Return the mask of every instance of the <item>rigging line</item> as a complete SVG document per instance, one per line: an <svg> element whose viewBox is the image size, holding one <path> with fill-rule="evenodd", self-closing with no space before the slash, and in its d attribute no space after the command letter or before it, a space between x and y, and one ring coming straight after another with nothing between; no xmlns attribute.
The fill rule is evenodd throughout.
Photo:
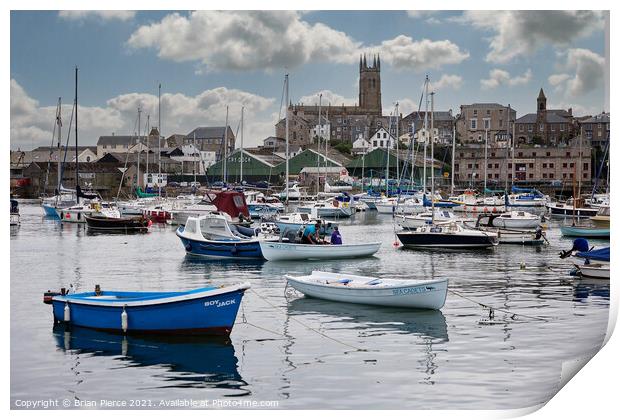
<svg viewBox="0 0 620 420"><path fill-rule="evenodd" d="M75 108L75 104L74 102L72 109L69 125L67 132L67 137L62 163L63 161L63 165L61 165L61 174L59 175L61 178L60 186L62 190L62 179L64 172L64 163L66 162L67 152L68 152L70 136L72 131L72 125L74 117ZM77 158L77 149L76 151L76 160ZM76 182L77 184L77 179Z"/></svg>
<svg viewBox="0 0 620 420"><path fill-rule="evenodd" d="M119 187L116 198L116 201L118 201L124 179L125 174L127 167L129 154L129 150L128 148L124 165L124 169L122 173L121 180L119 184ZM134 123L134 133L136 127L138 118L136 116L136 119ZM139 176L139 174L136 175ZM139 155L138 158L139 160Z"/></svg>
<svg viewBox="0 0 620 420"><path fill-rule="evenodd" d="M54 145L54 141L56 138L56 133L57 127L59 120L59 106L57 103L56 112L56 118L54 119L54 123L52 133L50 152L48 156L47 168L45 182L44 187L44 191L46 194L49 174ZM58 137L58 144L62 140ZM60 156L60 151L59 154ZM56 174L59 175L61 174Z"/></svg>
<svg viewBox="0 0 620 420"><path fill-rule="evenodd" d="M547 322L549 322L549 320L545 318L528 315L521 314L506 310L498 308L493 307L493 306L482 303L463 295L449 288L447 291L455 295L478 305L484 308L487 308L493 311L501 312L506 313L512 315L513 319L516 317L519 317L532 319Z"/></svg>
<svg viewBox="0 0 620 420"><path fill-rule="evenodd" d="M308 329L323 337L333 341L347 347L354 349L358 351L368 351L366 350L347 343L335 338L331 337L326 334L321 332L318 330L295 318L289 316L289 320L290 319L298 323ZM282 314L286 316L288 315L284 311L273 304L268 300L260 295L252 289L248 290L253 293L262 300L264 301L273 308Z"/></svg>

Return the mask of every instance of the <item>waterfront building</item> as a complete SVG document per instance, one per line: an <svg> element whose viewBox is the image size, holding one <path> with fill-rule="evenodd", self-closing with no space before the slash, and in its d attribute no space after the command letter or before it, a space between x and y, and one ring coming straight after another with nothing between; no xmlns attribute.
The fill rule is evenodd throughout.
<svg viewBox="0 0 620 420"><path fill-rule="evenodd" d="M493 145L505 135L509 122L516 120L516 111L498 103L472 103L474 104L460 106L460 113L457 117L456 122L457 141L462 144L469 143L484 143L488 134L488 144Z"/></svg>
<svg viewBox="0 0 620 420"><path fill-rule="evenodd" d="M529 113L517 119L515 123L516 138L518 143L535 144L548 146L566 142L578 134L576 119L573 116L571 107L567 110L559 109L547 109L547 99L541 87L537 100L537 109L536 113Z"/></svg>
<svg viewBox="0 0 620 420"><path fill-rule="evenodd" d="M183 145L194 144L203 152L214 152L216 156L216 162L222 159L224 152L227 155L231 154L235 148L235 144L236 138L230 126L218 126L214 127L197 127L186 135L183 139ZM223 147L225 139L227 139L227 151Z"/></svg>
<svg viewBox="0 0 620 420"><path fill-rule="evenodd" d="M434 111L434 118L435 138L437 143L444 144L452 144L452 141L456 119L452 114L452 110L446 111ZM425 111L415 111L400 119L399 137L408 133L407 141L413 136L417 140L423 141L426 137L424 127ZM431 114L429 111L427 118L427 124L428 130L430 130Z"/></svg>
<svg viewBox="0 0 620 420"><path fill-rule="evenodd" d="M610 127L610 114L604 112L600 114L583 120L579 122L583 128L584 136L591 141L593 147L604 147L605 143L609 141Z"/></svg>

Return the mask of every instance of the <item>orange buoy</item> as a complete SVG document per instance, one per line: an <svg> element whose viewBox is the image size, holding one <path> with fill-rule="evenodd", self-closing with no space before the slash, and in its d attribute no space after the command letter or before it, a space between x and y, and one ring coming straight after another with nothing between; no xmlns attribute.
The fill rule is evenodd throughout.
<svg viewBox="0 0 620 420"><path fill-rule="evenodd" d="M495 206L493 209L493 213L496 213L497 212L497 208Z"/></svg>

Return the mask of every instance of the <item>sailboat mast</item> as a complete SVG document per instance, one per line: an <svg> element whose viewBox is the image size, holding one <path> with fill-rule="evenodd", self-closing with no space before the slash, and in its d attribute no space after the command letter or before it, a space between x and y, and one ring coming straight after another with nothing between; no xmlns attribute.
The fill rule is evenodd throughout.
<svg viewBox="0 0 620 420"><path fill-rule="evenodd" d="M227 163L228 131L228 118L229 108L230 107L226 106L226 114L224 132L224 144L223 163L223 167L222 180L225 185L227 181Z"/></svg>
<svg viewBox="0 0 620 420"><path fill-rule="evenodd" d="M515 156L515 143L516 145L515 130L516 125L513 121L512 132L512 160L511 164L512 168L511 185L511 187L514 186L516 170L515 167L514 154Z"/></svg>
<svg viewBox="0 0 620 420"><path fill-rule="evenodd" d="M61 186L62 182L61 171L61 135L62 121L61 117L62 113L61 99L59 96L58 103L58 108L56 120L57 125L58 129L58 140L57 147L58 151L57 174L57 194L60 195L61 193Z"/></svg>
<svg viewBox="0 0 620 420"><path fill-rule="evenodd" d="M434 129L434 92L431 92L431 135L430 139L431 143L431 199L431 224L434 224L434 196L435 192L434 185Z"/></svg>
<svg viewBox="0 0 620 420"><path fill-rule="evenodd" d="M390 140L389 137L386 146L386 157L387 155L386 162L385 181L386 193L386 197L389 197L389 164L390 160L389 147L389 142ZM391 116L390 119L391 121Z"/></svg>
<svg viewBox="0 0 620 420"><path fill-rule="evenodd" d="M509 105L508 103L507 114L506 139L507 142L510 141L514 140L511 137L510 132L511 112L510 114L511 107L510 103ZM508 172L506 169L505 179L505 194L508 194L507 190L508 184ZM508 159L508 150L509 146L510 145L506 144L506 163ZM506 168L507 168L507 162L506 164Z"/></svg>
<svg viewBox="0 0 620 420"><path fill-rule="evenodd" d="M320 162L321 144L322 131L321 116L322 94L323 93L319 94L318 115L318 121L319 129L317 141L317 199L320 192L320 170L321 166Z"/></svg>
<svg viewBox="0 0 620 420"><path fill-rule="evenodd" d="M141 146L140 148L141 142L141 113L142 111L140 106L138 106L138 124L137 141L136 145L138 146L138 162L137 171L138 175L137 186L139 187L141 186L140 171L140 164Z"/></svg>
<svg viewBox="0 0 620 420"><path fill-rule="evenodd" d="M145 129L146 147L146 171L147 183L145 186L145 191L147 187L148 189L149 169L149 136L148 132L150 124L150 114L148 114L147 117L147 121Z"/></svg>
<svg viewBox="0 0 620 420"><path fill-rule="evenodd" d="M76 152L75 150L76 172L76 203L79 204L80 198L78 193L79 181L79 175L78 152L78 68L76 65L75 72L75 97L74 101L75 107L75 144Z"/></svg>
<svg viewBox="0 0 620 420"><path fill-rule="evenodd" d="M399 153L399 105L397 101L396 106L396 152L397 160L396 158L397 177L399 188L400 186L400 180L401 182L399 163L400 158Z"/></svg>
<svg viewBox="0 0 620 420"><path fill-rule="evenodd" d="M425 137L424 141L423 154L423 191L425 194L427 189L426 186L427 175L426 170L427 163L426 159L427 155L428 133L428 88L429 80L428 75L426 75L425 82L425 108L424 127Z"/></svg>
<svg viewBox="0 0 620 420"><path fill-rule="evenodd" d="M286 156L285 157L286 161L285 166L285 193L286 201L285 203L288 207L289 197L289 188L288 184L289 174L289 114L288 110L289 102L289 76L287 73L285 76L285 138L286 142L285 151Z"/></svg>
<svg viewBox="0 0 620 420"><path fill-rule="evenodd" d="M454 194L454 190L455 186L454 179L455 157L455 149L456 127L456 121L454 121L453 124L453 129L452 150L451 181L451 196L455 195Z"/></svg>
<svg viewBox="0 0 620 420"><path fill-rule="evenodd" d="M487 181L488 173L487 175L488 167L488 162L487 164L488 158L488 129L485 128L485 139L484 160L484 186L483 197L486 198L487 190Z"/></svg>
<svg viewBox="0 0 620 420"><path fill-rule="evenodd" d="M197 156L195 156L194 159L194 166L193 170L194 174L194 188L196 185L196 168ZM194 130L193 139L194 149L194 153L196 153L196 133Z"/></svg>
<svg viewBox="0 0 620 420"><path fill-rule="evenodd" d="M240 184L243 185L243 154L244 148L243 150L244 130L244 106L242 106L241 111L241 124L240 155Z"/></svg>
<svg viewBox="0 0 620 420"><path fill-rule="evenodd" d="M159 83L158 88L158 192L160 198L161 196L161 140L162 136L161 123L161 83Z"/></svg>

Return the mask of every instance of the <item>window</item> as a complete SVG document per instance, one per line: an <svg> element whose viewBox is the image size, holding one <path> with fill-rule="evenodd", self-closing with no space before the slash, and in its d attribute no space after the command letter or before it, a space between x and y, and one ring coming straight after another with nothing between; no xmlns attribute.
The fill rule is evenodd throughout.
<svg viewBox="0 0 620 420"><path fill-rule="evenodd" d="M499 164L497 163L494 165L496 169L499 169Z"/></svg>
<svg viewBox="0 0 620 420"><path fill-rule="evenodd" d="M553 124L551 124L551 130L552 132L555 131L555 125Z"/></svg>
<svg viewBox="0 0 620 420"><path fill-rule="evenodd" d="M554 163L549 163L549 168L554 168Z"/></svg>
<svg viewBox="0 0 620 420"><path fill-rule="evenodd" d="M529 124L528 127L528 132L532 132L533 130L533 124Z"/></svg>
<svg viewBox="0 0 620 420"><path fill-rule="evenodd" d="M508 163L508 168L511 169L512 169L512 163Z"/></svg>
<svg viewBox="0 0 620 420"><path fill-rule="evenodd" d="M566 157L568 158L572 157L571 156L570 152L566 152Z"/></svg>
<svg viewBox="0 0 620 420"><path fill-rule="evenodd" d="M483 119L484 128L486 129L490 129L491 125L490 122L491 122L489 118L484 118L486 119Z"/></svg>
<svg viewBox="0 0 620 420"><path fill-rule="evenodd" d="M587 162L584 162L583 165L583 170L588 170L588 166L589 166Z"/></svg>
<svg viewBox="0 0 620 420"><path fill-rule="evenodd" d="M478 113L477 109L474 109L473 111L473 115L476 116L478 115Z"/></svg>
<svg viewBox="0 0 620 420"><path fill-rule="evenodd" d="M530 180L532 177L533 179L533 175L531 172L529 175Z"/></svg>
<svg viewBox="0 0 620 420"><path fill-rule="evenodd" d="M479 168L479 164L477 162L474 166L475 169L478 169Z"/></svg>
<svg viewBox="0 0 620 420"><path fill-rule="evenodd" d="M568 165L565 161L563 164L563 168L567 168L568 166Z"/></svg>
<svg viewBox="0 0 620 420"><path fill-rule="evenodd" d="M384 139L387 138L387 133L383 133L383 137Z"/></svg>
<svg viewBox="0 0 620 420"><path fill-rule="evenodd" d="M490 111L488 108L486 111L486 115L490 115Z"/></svg>
<svg viewBox="0 0 620 420"><path fill-rule="evenodd" d="M529 167L531 170L534 166L534 164L533 163L529 163Z"/></svg>
<svg viewBox="0 0 620 420"><path fill-rule="evenodd" d="M536 152L533 152L532 155L532 157L536 157L537 156Z"/></svg>
<svg viewBox="0 0 620 420"><path fill-rule="evenodd" d="M503 128L503 121L501 118L499 121L499 127L502 128Z"/></svg>
<svg viewBox="0 0 620 420"><path fill-rule="evenodd" d="M519 130L520 132L524 132L524 126L523 124L519 124Z"/></svg>
<svg viewBox="0 0 620 420"><path fill-rule="evenodd" d="M488 163L487 166L488 169L492 169L493 165L490 163Z"/></svg>
<svg viewBox="0 0 620 420"><path fill-rule="evenodd" d="M542 168L547 168L547 163L543 163L542 166Z"/></svg>
<svg viewBox="0 0 620 420"><path fill-rule="evenodd" d="M468 164L468 169L472 169L472 164L470 164L472 163Z"/></svg>
<svg viewBox="0 0 620 420"><path fill-rule="evenodd" d="M584 172L583 177L585 179L589 178L588 177L588 173L586 172Z"/></svg>
<svg viewBox="0 0 620 420"><path fill-rule="evenodd" d="M477 129L477 119L470 119L470 129L475 130Z"/></svg>
<svg viewBox="0 0 620 420"><path fill-rule="evenodd" d="M574 164L572 161L570 164L570 168L574 168Z"/></svg>
<svg viewBox="0 0 620 420"><path fill-rule="evenodd" d="M523 152L518 152L518 157L523 157Z"/></svg>
<svg viewBox="0 0 620 420"><path fill-rule="evenodd" d="M560 124L560 131L564 131L565 125L564 124Z"/></svg>
<svg viewBox="0 0 620 420"><path fill-rule="evenodd" d="M91 161L91 157L89 156L86 157L86 162L90 162ZM588 168L583 168L586 169Z"/></svg>
<svg viewBox="0 0 620 420"><path fill-rule="evenodd" d="M545 131L544 128L544 124L540 124L539 126L539 130L540 132L544 132Z"/></svg>
<svg viewBox="0 0 620 420"><path fill-rule="evenodd" d="M546 156L549 157L550 157L551 153L550 155L550 152L546 152Z"/></svg>

